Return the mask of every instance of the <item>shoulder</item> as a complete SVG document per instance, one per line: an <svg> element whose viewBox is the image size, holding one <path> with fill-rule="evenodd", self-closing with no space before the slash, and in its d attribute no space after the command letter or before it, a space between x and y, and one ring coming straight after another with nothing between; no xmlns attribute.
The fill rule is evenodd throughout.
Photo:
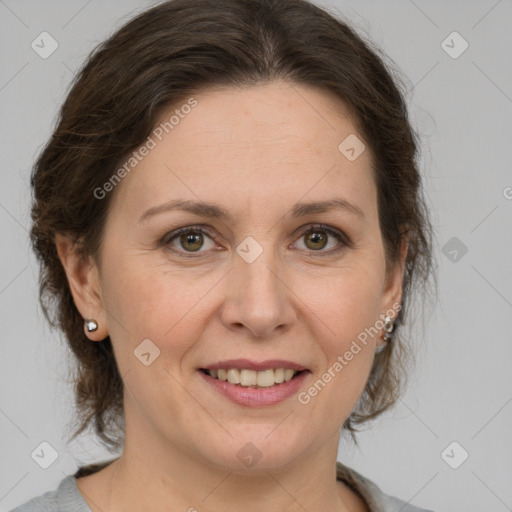
<svg viewBox="0 0 512 512"><path fill-rule="evenodd" d="M87 504L83 499L78 489L74 476L68 476L61 481L57 489L49 491L39 496L33 498L14 509L10 512L92 512Z"/></svg>
<svg viewBox="0 0 512 512"><path fill-rule="evenodd" d="M433 512L432 510L416 507L407 502L396 497L386 494L372 481L349 467L337 461L337 478L344 481L348 485L362 497L366 502L369 508L370 512Z"/></svg>

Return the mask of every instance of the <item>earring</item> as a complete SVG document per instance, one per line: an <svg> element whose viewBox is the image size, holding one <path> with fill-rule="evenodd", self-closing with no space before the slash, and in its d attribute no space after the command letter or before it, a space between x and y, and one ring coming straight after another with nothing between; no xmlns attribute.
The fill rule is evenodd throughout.
<svg viewBox="0 0 512 512"><path fill-rule="evenodd" d="M394 321L391 317L387 316L386 316L384 320L384 324L383 328L384 332L384 341L381 345L376 348L376 353L378 354L382 352L386 347L386 346L391 340L392 339L391 334L394 328Z"/></svg>
<svg viewBox="0 0 512 512"><path fill-rule="evenodd" d="M90 333L96 331L98 328L99 327L97 322L93 319L86 319L85 322L85 326L88 332Z"/></svg>
<svg viewBox="0 0 512 512"><path fill-rule="evenodd" d="M394 327L394 321L391 317L387 316L385 317L384 326L384 332L385 330L384 339L387 342L391 341L391 332L393 331Z"/></svg>

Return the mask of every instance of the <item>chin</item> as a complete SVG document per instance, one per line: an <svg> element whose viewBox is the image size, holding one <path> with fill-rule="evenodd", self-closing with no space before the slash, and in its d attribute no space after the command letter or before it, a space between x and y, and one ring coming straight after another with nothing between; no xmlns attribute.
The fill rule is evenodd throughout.
<svg viewBox="0 0 512 512"><path fill-rule="evenodd" d="M227 470L243 474L253 474L260 471L274 470L285 466L293 462L307 448L304 436L299 435L299 432L292 433L284 427L286 420L280 427L278 422L271 424L248 424L240 425L236 428L226 428L234 437L224 436L221 442L215 443L208 458L215 464L223 466Z"/></svg>

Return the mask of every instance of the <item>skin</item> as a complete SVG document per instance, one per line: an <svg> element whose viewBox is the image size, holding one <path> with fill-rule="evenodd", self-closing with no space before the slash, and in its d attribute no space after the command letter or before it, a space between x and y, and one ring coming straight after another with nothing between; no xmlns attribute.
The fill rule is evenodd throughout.
<svg viewBox="0 0 512 512"><path fill-rule="evenodd" d="M68 237L59 234L55 240L78 309L84 318L96 318L100 329L87 335L93 343L110 335L125 389L126 441L122 457L100 472L77 480L80 491L93 510L124 511L138 510L257 511L368 510L361 499L334 475L341 427L363 392L381 336L369 337L367 345L305 406L294 396L274 405L254 408L237 405L215 392L196 370L221 360L243 357L258 361L277 358L299 362L311 371L300 391L305 391L349 348L352 341L401 300L406 245L404 241L401 260L387 272L377 208L377 192L371 168L372 156L369 147L354 161L349 161L337 147L350 134L358 134L346 109L326 92L280 81L241 89L208 89L194 96L199 104L118 184L113 193L99 261L78 258ZM220 204L234 216L232 221L205 218L181 211L169 211L138 222L145 210L178 198ZM291 219L288 215L294 203L326 200L337 196L356 204L364 212L364 219L341 209ZM182 245L178 236L166 246L158 241L179 227L200 225L211 227L196 259L178 255L193 252L194 242ZM134 357L133 350L148 337L160 350L160 356L148 367ZM351 241L350 247L321 230L319 243L308 239L307 230L313 223L322 223L344 233ZM264 252L249 264L234 251L247 236L254 237ZM236 453L249 441L257 447L263 457L250 469L239 460ZM161 115L161 120L168 119L174 108Z"/></svg>

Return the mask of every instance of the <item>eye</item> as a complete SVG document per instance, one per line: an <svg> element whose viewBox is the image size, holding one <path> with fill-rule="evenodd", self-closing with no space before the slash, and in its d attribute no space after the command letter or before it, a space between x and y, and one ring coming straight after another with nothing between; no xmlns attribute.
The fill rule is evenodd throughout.
<svg viewBox="0 0 512 512"><path fill-rule="evenodd" d="M201 227L187 226L171 233L162 240L163 244L170 247L173 251L189 253L193 258L193 253L202 252L201 249L206 247L206 250L212 249L214 245L212 240L205 229ZM210 240L210 247L207 242L205 245L205 239Z"/></svg>
<svg viewBox="0 0 512 512"><path fill-rule="evenodd" d="M342 249L346 246L350 246L350 241L342 233L322 224L318 224L309 227L307 230L303 232L299 240L304 240L304 243L306 250L328 254L336 252ZM329 238L334 238L335 242L330 250L323 250L329 245Z"/></svg>
<svg viewBox="0 0 512 512"><path fill-rule="evenodd" d="M215 245L208 230L201 226L189 226L179 229L168 234L162 239L162 244L181 256L188 257L195 257L210 250L214 249ZM320 224L316 224L303 231L299 239L305 241L304 246L306 251L328 255L339 251L346 247L351 247L351 243L347 236L327 226ZM333 238L334 242L328 250L324 250L329 244L329 238Z"/></svg>

